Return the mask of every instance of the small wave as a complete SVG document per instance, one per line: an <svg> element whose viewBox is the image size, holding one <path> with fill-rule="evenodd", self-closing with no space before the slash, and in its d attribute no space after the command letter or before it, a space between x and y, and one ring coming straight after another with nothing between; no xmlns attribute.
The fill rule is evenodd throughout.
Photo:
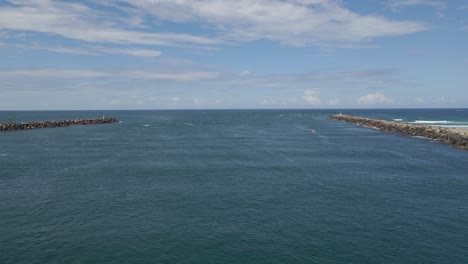
<svg viewBox="0 0 468 264"><path fill-rule="evenodd" d="M397 121L400 122L404 120L402 119L393 119L393 121Z"/></svg>
<svg viewBox="0 0 468 264"><path fill-rule="evenodd" d="M440 125L440 127L455 128L464 128L468 129L468 125Z"/></svg>
<svg viewBox="0 0 468 264"><path fill-rule="evenodd" d="M429 138L422 136L411 136L414 138L425 139L429 139Z"/></svg>
<svg viewBox="0 0 468 264"><path fill-rule="evenodd" d="M432 120L416 120L412 123L428 124L433 124L448 123L452 123L446 120L430 121Z"/></svg>
<svg viewBox="0 0 468 264"><path fill-rule="evenodd" d="M2 153L1 152L0 157L5 157L9 155L6 153Z"/></svg>
<svg viewBox="0 0 468 264"><path fill-rule="evenodd" d="M149 127L151 125L146 124L142 125L145 127Z"/></svg>

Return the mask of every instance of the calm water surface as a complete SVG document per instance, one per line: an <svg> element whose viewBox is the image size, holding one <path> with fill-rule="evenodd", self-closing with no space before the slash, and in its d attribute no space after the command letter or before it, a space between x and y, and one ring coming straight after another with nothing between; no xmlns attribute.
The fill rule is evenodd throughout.
<svg viewBox="0 0 468 264"><path fill-rule="evenodd" d="M0 133L0 263L451 263L468 263L468 152L427 140L386 133L326 119L327 115L337 111L290 110L247 111L199 111L32 112L0 112L0 121L11 116L20 121L112 116L125 122L117 124L73 127ZM468 109L452 110L350 110L345 113L389 119L468 121Z"/></svg>

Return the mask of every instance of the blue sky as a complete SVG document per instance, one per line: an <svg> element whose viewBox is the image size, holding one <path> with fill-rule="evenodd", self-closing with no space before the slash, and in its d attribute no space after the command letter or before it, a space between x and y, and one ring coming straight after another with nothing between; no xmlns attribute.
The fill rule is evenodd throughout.
<svg viewBox="0 0 468 264"><path fill-rule="evenodd" d="M111 0L62 1L43 0L0 0L0 110L101 109L181 109L258 108L407 108L468 107L468 0L387 0L381 1L319 0Z"/></svg>

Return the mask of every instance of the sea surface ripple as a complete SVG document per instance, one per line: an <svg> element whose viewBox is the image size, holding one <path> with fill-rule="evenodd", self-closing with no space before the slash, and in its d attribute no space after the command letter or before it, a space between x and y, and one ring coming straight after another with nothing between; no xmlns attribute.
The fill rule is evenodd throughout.
<svg viewBox="0 0 468 264"><path fill-rule="evenodd" d="M0 134L0 263L426 263L468 263L468 152L435 142L360 127L325 119L337 111L300 110L198 110L188 111L0 112L0 119L12 116L21 121L98 117L104 114L124 121L116 124L21 131ZM466 121L467 109L451 113L440 110L389 110L378 112L367 110L351 110L345 113L388 119L428 120L428 116L441 120Z"/></svg>

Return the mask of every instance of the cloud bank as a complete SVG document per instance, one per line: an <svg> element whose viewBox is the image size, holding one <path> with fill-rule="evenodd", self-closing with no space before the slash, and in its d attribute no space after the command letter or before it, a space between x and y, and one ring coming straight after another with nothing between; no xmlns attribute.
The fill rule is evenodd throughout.
<svg viewBox="0 0 468 264"><path fill-rule="evenodd" d="M94 5L107 6L107 11L93 8L83 2L43 0L7 0L8 5L0 5L0 29L13 31L36 32L61 36L65 38L95 43L139 44L146 45L179 46L190 45L205 46L261 40L268 40L287 45L299 46L322 45L343 45L367 42L375 38L404 35L426 30L427 26L421 22L388 19L382 16L360 14L345 8L339 0L258 0L253 2L249 0L230 1L226 0L187 0L183 1L165 0L120 0L114 1L104 0L94 1ZM198 34L179 32L168 32L161 23L168 22L183 25L200 25L201 29L208 28L209 32Z"/></svg>
<svg viewBox="0 0 468 264"><path fill-rule="evenodd" d="M304 91L303 99L307 102L312 105L320 105L321 103L321 99L318 97L320 92L315 89L311 89L309 90Z"/></svg>
<svg viewBox="0 0 468 264"><path fill-rule="evenodd" d="M222 74L218 72L203 71L181 72L167 72L144 70L116 70L112 71L96 70L70 69L32 69L28 70L20 69L18 70L0 70L0 78L7 79L13 79L30 78L35 79L39 78L48 79L52 78L57 79L78 79L101 78L128 78L135 79L158 80L183 81L193 81L215 79Z"/></svg>
<svg viewBox="0 0 468 264"><path fill-rule="evenodd" d="M370 93L372 94L368 94L357 99L357 103L363 105L381 105L390 104L394 102L394 100L388 97L381 93Z"/></svg>

